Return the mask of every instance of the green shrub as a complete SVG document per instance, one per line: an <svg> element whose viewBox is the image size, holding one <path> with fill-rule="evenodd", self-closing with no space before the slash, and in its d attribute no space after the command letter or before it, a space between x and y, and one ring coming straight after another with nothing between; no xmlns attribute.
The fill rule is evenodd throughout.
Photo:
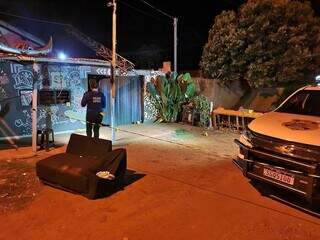
<svg viewBox="0 0 320 240"><path fill-rule="evenodd" d="M198 113L200 117L200 126L203 127L208 127L210 118L210 104L208 100L205 96L201 95L200 96L196 96L193 100L196 113Z"/></svg>

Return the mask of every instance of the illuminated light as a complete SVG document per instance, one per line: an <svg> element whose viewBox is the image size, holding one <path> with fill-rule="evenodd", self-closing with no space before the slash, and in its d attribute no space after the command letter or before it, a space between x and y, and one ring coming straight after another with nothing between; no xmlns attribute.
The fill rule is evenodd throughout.
<svg viewBox="0 0 320 240"><path fill-rule="evenodd" d="M317 85L319 85L320 87L320 75L317 75L315 78Z"/></svg>
<svg viewBox="0 0 320 240"><path fill-rule="evenodd" d="M65 53L61 52L59 52L58 57L60 60L66 60L67 56Z"/></svg>

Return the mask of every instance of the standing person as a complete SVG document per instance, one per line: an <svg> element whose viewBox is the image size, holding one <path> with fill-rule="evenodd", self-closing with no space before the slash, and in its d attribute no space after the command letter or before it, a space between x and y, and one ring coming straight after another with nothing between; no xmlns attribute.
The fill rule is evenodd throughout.
<svg viewBox="0 0 320 240"><path fill-rule="evenodd" d="M106 105L106 101L105 97L103 93L99 91L97 81L94 79L89 79L89 84L90 88L91 89L84 93L84 94L81 101L81 106L83 107L87 106L86 121L86 132L88 137L92 137L92 127L94 134L94 138L99 138L99 131L100 125L103 119L102 110Z"/></svg>

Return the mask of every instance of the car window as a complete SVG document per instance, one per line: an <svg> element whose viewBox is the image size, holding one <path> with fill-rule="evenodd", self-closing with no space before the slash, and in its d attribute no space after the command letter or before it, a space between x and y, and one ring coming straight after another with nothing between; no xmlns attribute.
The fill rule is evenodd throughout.
<svg viewBox="0 0 320 240"><path fill-rule="evenodd" d="M320 91L305 90L301 90L288 99L283 105L276 110L278 112L306 115L316 116L320 116Z"/></svg>

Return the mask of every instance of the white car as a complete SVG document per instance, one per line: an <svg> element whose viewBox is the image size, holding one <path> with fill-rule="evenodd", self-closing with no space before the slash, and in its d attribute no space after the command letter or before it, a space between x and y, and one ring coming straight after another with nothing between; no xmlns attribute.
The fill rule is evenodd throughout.
<svg viewBox="0 0 320 240"><path fill-rule="evenodd" d="M303 196L310 202L320 199L320 86L305 86L294 93L290 96L277 108L273 111L265 114L251 122L241 136L239 140L235 139L235 143L239 146L239 152L237 158L233 162L242 169L244 176L254 179L286 189Z"/></svg>

